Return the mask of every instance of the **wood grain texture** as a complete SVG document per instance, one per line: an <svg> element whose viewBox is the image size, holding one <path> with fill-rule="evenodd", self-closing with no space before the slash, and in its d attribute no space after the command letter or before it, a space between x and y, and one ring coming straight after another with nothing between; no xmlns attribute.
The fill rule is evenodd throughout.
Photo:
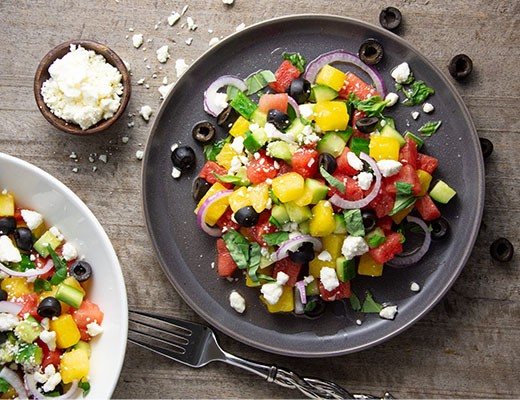
<svg viewBox="0 0 520 400"><path fill-rule="evenodd" d="M217 0L164 1L160 0L79 0L35 1L3 0L0 4L0 147L2 151L33 163L55 176L76 192L95 214L107 232L121 261L131 306L200 321L164 278L148 238L142 213L140 179L141 165L135 151L143 150L153 121L161 102L158 89L165 77L171 82L176 81L175 60L182 58L189 65L207 50L211 37L222 38L232 33L239 24L249 25L273 17L295 13L327 13L348 16L378 25L379 10L388 5L386 1L322 0L253 1L238 0L230 7ZM399 398L518 398L520 394L519 366L520 352L520 265L517 254L510 263L501 264L491 260L489 246L497 237L506 236L520 249L519 153L520 53L520 2L504 0L397 0L392 3L404 14L404 25L399 33L444 72L451 57L460 52L468 53L476 67L470 80L455 85L465 102L481 137L489 138L494 143L494 152L486 164L486 198L484 218L475 248L464 270L450 291L432 311L404 333L374 348L343 357L302 360L260 352L219 334L222 347L240 356L292 369L301 375L325 377L353 391L382 395L386 389ZM107 44L129 63L132 71L132 96L125 117L104 134L88 138L67 136L51 127L38 112L32 91L34 73L41 58L57 44L75 38L88 38ZM130 344L114 398L295 398L298 393L269 384L227 365L215 364L198 371L157 357ZM170 44L171 59L164 65L157 62L154 51L164 44ZM189 10L175 26L169 26L166 19L172 11L181 12L186 4ZM151 122L145 122L137 113L145 103L154 109ZM133 48L131 38L133 33L143 33L145 42L140 50ZM192 17L199 28L190 32L185 25L187 15ZM106 163L99 159L100 154L107 157ZM73 151L79 158L69 158Z"/></svg>

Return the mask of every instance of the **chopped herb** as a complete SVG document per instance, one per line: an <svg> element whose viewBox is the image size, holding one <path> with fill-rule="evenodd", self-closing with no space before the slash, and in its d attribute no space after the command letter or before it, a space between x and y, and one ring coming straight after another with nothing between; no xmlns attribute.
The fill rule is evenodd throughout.
<svg viewBox="0 0 520 400"><path fill-rule="evenodd" d="M372 295L369 291L368 292L367 290L365 299L362 305L361 310L363 313L379 313L383 307L383 306L375 301Z"/></svg>
<svg viewBox="0 0 520 400"><path fill-rule="evenodd" d="M412 194L405 194L397 193L396 196L393 209L392 210L388 215L392 216L393 215L412 206L415 202L416 201L416 197Z"/></svg>
<svg viewBox="0 0 520 400"><path fill-rule="evenodd" d="M375 234L369 238L367 242L370 247L373 248L379 247L382 244L387 241L386 237L376 234Z"/></svg>
<svg viewBox="0 0 520 400"><path fill-rule="evenodd" d="M261 246L256 242L252 242L250 245L250 251L249 266L247 272L249 277L253 283L258 283L257 271L260 267L261 255Z"/></svg>
<svg viewBox="0 0 520 400"><path fill-rule="evenodd" d="M351 292L351 295L349 299L350 301L351 306L354 311L360 311L361 309L361 303L357 295L353 292Z"/></svg>
<svg viewBox="0 0 520 400"><path fill-rule="evenodd" d="M0 393L6 393L10 390L11 386L5 379L1 378L0 379Z"/></svg>
<svg viewBox="0 0 520 400"><path fill-rule="evenodd" d="M424 136L430 136L434 134L439 128L442 123L442 121L429 121L421 127L418 131Z"/></svg>
<svg viewBox="0 0 520 400"><path fill-rule="evenodd" d="M412 191L413 185L409 183L398 181L400 182L395 182L395 185L397 189L397 194L402 194L407 195L412 194Z"/></svg>
<svg viewBox="0 0 520 400"><path fill-rule="evenodd" d="M79 388L81 388L83 391L83 396L86 396L89 392L91 387L89 382L82 379L81 379L78 384Z"/></svg>
<svg viewBox="0 0 520 400"><path fill-rule="evenodd" d="M344 183L333 176L327 172L325 168L322 166L320 166L320 172L323 177L330 185L336 189L341 193L344 194L346 190L346 187Z"/></svg>
<svg viewBox="0 0 520 400"><path fill-rule="evenodd" d="M35 269L36 265L31 260L29 255L25 254L22 253L21 256L22 260L21 261L17 263L13 263L13 266L16 266L18 271L22 271L22 272L26 271L30 269Z"/></svg>
<svg viewBox="0 0 520 400"><path fill-rule="evenodd" d="M223 139L212 144L206 145L203 149L205 157L208 161L216 161L216 158L221 151L225 144L229 142L231 137L227 137L229 138Z"/></svg>
<svg viewBox="0 0 520 400"><path fill-rule="evenodd" d="M408 106L418 105L424 103L429 96L435 93L434 89L429 87L422 81L415 81L407 87L403 87L402 91L407 98L401 103Z"/></svg>
<svg viewBox="0 0 520 400"><path fill-rule="evenodd" d="M357 96L352 98L352 103L356 109L360 110L365 112L368 117L375 116L379 116L382 112L388 103L389 102L384 100L379 96L374 96L369 98L365 100L360 100Z"/></svg>
<svg viewBox="0 0 520 400"><path fill-rule="evenodd" d="M276 279L268 275L262 274L257 274L258 279L260 280L260 279L264 281L271 282L276 282Z"/></svg>
<svg viewBox="0 0 520 400"><path fill-rule="evenodd" d="M237 186L248 186L252 183L251 182L245 178L242 177L237 175L220 175L214 172L211 173L216 177L216 178L225 183L231 183Z"/></svg>
<svg viewBox="0 0 520 400"><path fill-rule="evenodd" d="M51 257L55 268L55 272L50 281L51 285L56 285L62 282L67 276L67 265L64 259L58 256L52 247L48 244L47 249Z"/></svg>
<svg viewBox="0 0 520 400"><path fill-rule="evenodd" d="M39 277L37 277L34 282L34 292L38 293L44 291L48 291L52 290L52 286L50 282L46 280Z"/></svg>
<svg viewBox="0 0 520 400"><path fill-rule="evenodd" d="M273 191L271 187L268 189L268 193L270 198L275 205L280 205L281 203L279 199L276 196Z"/></svg>
<svg viewBox="0 0 520 400"><path fill-rule="evenodd" d="M239 269L245 269L248 267L249 257L249 244L248 240L237 231L232 229L225 233L222 237L224 240L232 258L235 262Z"/></svg>
<svg viewBox="0 0 520 400"><path fill-rule="evenodd" d="M360 209L351 209L353 210L348 210L343 213L346 225L346 230L350 235L355 236L361 237L365 235L365 228L363 222L362 214Z"/></svg>
<svg viewBox="0 0 520 400"><path fill-rule="evenodd" d="M247 89L246 94L249 95L256 93L266 87L270 82L274 82L276 79L274 75L271 71L267 70L262 70L252 75L245 79L245 83L247 84Z"/></svg>
<svg viewBox="0 0 520 400"><path fill-rule="evenodd" d="M306 61L304 57L299 53L283 53L283 59L286 60L290 61L293 66L295 67L302 73L304 72L305 68Z"/></svg>
<svg viewBox="0 0 520 400"><path fill-rule="evenodd" d="M267 234L263 234L262 236L264 240L267 244L269 246L273 246L278 245L288 240L289 236L288 232L274 232L276 233Z"/></svg>

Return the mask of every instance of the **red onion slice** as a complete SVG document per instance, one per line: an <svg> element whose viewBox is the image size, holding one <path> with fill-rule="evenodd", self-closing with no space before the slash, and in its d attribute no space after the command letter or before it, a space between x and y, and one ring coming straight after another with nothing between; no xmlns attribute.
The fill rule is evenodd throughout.
<svg viewBox="0 0 520 400"><path fill-rule="evenodd" d="M23 383L20 377L16 372L5 366L4 366L0 372L0 378L2 378L10 384L17 393L19 399L28 399L28 395L25 388Z"/></svg>
<svg viewBox="0 0 520 400"><path fill-rule="evenodd" d="M241 79L235 76L229 75L223 75L215 80L206 90L204 93L204 110L212 116L216 117L223 111L225 107L217 102L216 99L218 96L218 91L223 88L230 85L238 88L239 90L244 91L247 89L247 84Z"/></svg>
<svg viewBox="0 0 520 400"><path fill-rule="evenodd" d="M22 310L23 306L22 304L9 301L0 301L0 313L9 313L15 315L16 315Z"/></svg>
<svg viewBox="0 0 520 400"><path fill-rule="evenodd" d="M321 241L317 238L310 235L299 235L282 243L278 249L271 257L273 261L278 261L285 258L289 255L289 251L295 251L305 242L310 242L314 245L314 250L317 251L321 250L322 246Z"/></svg>
<svg viewBox="0 0 520 400"><path fill-rule="evenodd" d="M206 217L209 207L217 201L225 197L228 197L234 190L222 190L207 198L200 207L197 213L197 222L200 228L205 232L211 236L216 237L220 237L222 234L221 229L208 226L205 221Z"/></svg>
<svg viewBox="0 0 520 400"><path fill-rule="evenodd" d="M0 263L0 270L11 276L20 277L26 277L26 278L38 276L46 273L50 271L54 265L54 264L50 258L43 268L29 269L23 272L15 271L11 269Z"/></svg>
<svg viewBox="0 0 520 400"><path fill-rule="evenodd" d="M78 387L78 381L74 380L71 384L69 388L65 393L60 396L53 397L49 396L45 396L43 393L38 390L36 380L32 374L26 374L24 378L25 383L32 396L36 399L55 399L62 400L72 398L76 394Z"/></svg>
<svg viewBox="0 0 520 400"><path fill-rule="evenodd" d="M299 280L301 281L296 282L296 286L298 290L300 296L301 302L304 306L307 302L305 286L305 282L303 280Z"/></svg>
<svg viewBox="0 0 520 400"><path fill-rule="evenodd" d="M423 256L428 252L431 242L431 235L427 225L422 219L412 216L407 216L407 221L413 223L417 224L424 232L425 236L422 245L415 251L411 255L401 256L397 255L391 260L385 264L396 268L401 268L409 266L415 264L422 259Z"/></svg>
<svg viewBox="0 0 520 400"><path fill-rule="evenodd" d="M337 194L335 194L328 200L333 204L343 209L355 209L362 208L368 205L378 194L381 187L382 177L381 173L374 159L373 159L365 153L361 152L359 157L368 163L372 169L376 179L371 191L363 199L352 201L344 199Z"/></svg>
<svg viewBox="0 0 520 400"><path fill-rule="evenodd" d="M336 62L340 62L354 65L364 71L372 80L377 91L382 98L384 98L386 94L385 85L383 80L377 71L365 64L360 58L353 54L340 50L338 50L322 54L308 64L304 74L304 78L313 83L318 73L324 65L330 64Z"/></svg>
<svg viewBox="0 0 520 400"><path fill-rule="evenodd" d="M288 104L293 108L295 112L296 118L299 118L300 116L299 106L295 99L290 96L288 96Z"/></svg>

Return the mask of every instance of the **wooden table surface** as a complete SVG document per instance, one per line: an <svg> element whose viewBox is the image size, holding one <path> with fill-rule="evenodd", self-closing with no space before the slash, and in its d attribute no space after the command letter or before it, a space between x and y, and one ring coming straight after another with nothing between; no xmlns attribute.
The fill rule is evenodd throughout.
<svg viewBox="0 0 520 400"><path fill-rule="evenodd" d="M328 13L352 17L377 25L380 9L391 4L385 1L321 0L254 1L236 0L231 7L218 0L167 1L163 0L60 0L50 1L2 0L0 4L0 150L41 167L69 186L92 210L106 230L120 259L127 288L129 305L135 307L154 307L160 312L201 321L165 280L147 235L141 207L141 162L136 156L136 151L143 150L154 118L162 102L158 90L166 76L168 82L176 82L175 60L183 58L188 65L209 48L209 39L227 37L241 24L249 25L277 16L296 13ZM220 335L221 344L230 352L258 361L290 368L303 376L320 376L335 381L351 391L379 395L389 391L399 398L520 398L520 265L517 254L510 263L500 263L491 259L488 246L498 237L505 236L520 250L519 152L520 54L520 2L507 0L396 0L391 3L403 12L404 24L399 34L418 49L447 75L447 62L457 53L467 53L474 61L474 72L468 81L455 84L476 124L479 136L491 139L495 150L486 163L486 197L484 217L476 245L464 270L450 291L430 313L401 335L371 349L342 357L303 360L262 352ZM107 132L94 137L72 137L58 131L45 121L35 105L32 86L35 70L42 57L57 44L76 38L89 38L105 43L131 65L133 93L125 117ZM133 345L128 345L124 365L114 398L296 398L299 393L270 384L245 372L223 364L216 364L197 370L158 357ZM169 43L171 58L165 65L157 62L155 49ZM186 5L187 11L175 26L168 25L167 18L173 11L181 12ZM154 112L148 123L138 113L142 105L149 105ZM143 33L145 43L139 50L132 46L133 33ZM189 15L198 28L190 31L186 24Z"/></svg>

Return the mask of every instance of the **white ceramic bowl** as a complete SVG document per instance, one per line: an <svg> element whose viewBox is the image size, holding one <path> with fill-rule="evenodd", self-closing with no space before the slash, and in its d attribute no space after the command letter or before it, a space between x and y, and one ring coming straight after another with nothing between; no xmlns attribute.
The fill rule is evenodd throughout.
<svg viewBox="0 0 520 400"><path fill-rule="evenodd" d="M111 397L118 381L126 350L128 319L127 297L122 273L118 259L109 239L102 227L88 207L75 194L56 178L29 163L0 152L0 190L6 189L13 193L17 204L40 212L48 224L57 226L63 234L66 240L75 245L79 254L89 261L93 269L93 278L88 296L104 311L103 333L92 340L92 350L90 371L89 375L91 386L87 399L107 399Z"/></svg>

